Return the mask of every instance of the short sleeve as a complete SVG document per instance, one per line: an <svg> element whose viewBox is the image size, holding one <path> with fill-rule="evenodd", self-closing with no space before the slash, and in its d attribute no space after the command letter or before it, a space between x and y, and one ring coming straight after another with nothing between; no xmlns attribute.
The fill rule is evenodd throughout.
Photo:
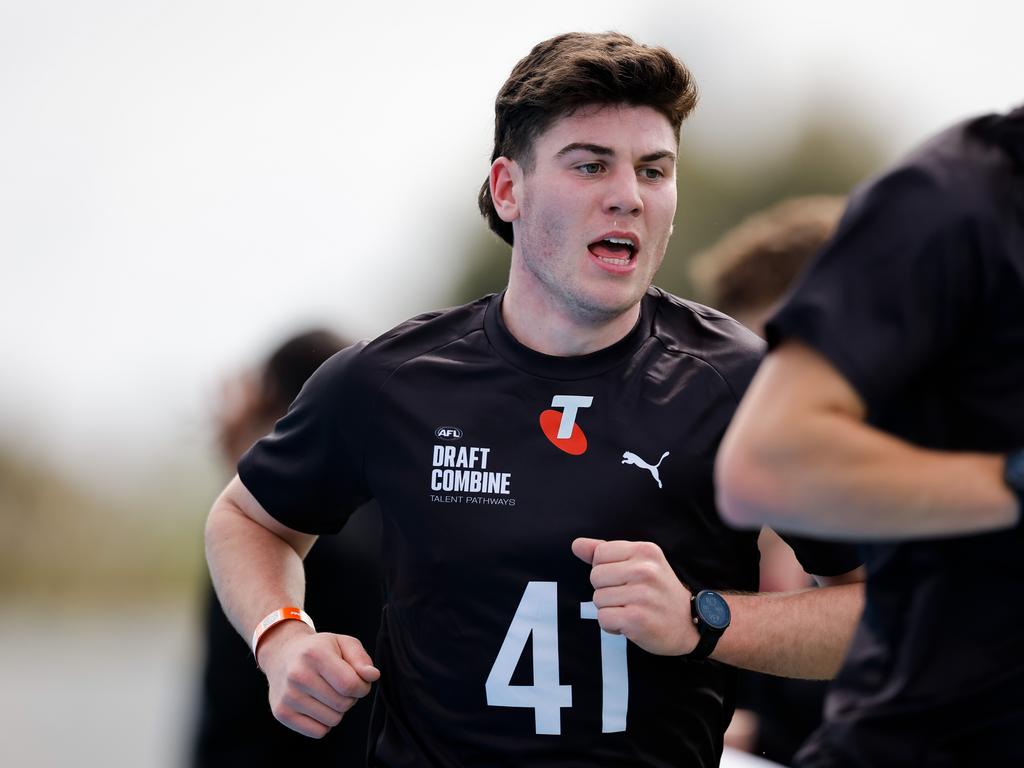
<svg viewBox="0 0 1024 768"><path fill-rule="evenodd" d="M360 344L339 352L323 364L308 380L284 417L277 422L272 433L258 441L242 456L238 466L239 479L274 519L293 529L316 534L336 532L342 527L350 514L370 497L364 478L361 439L363 430L360 422L366 409L359 395L358 377L353 369L364 344Z"/></svg>
<svg viewBox="0 0 1024 768"><path fill-rule="evenodd" d="M838 542L821 541L793 535L780 533L780 537L791 547L805 572L816 576L831 577L848 573L864 563L858 546L854 544Z"/></svg>
<svg viewBox="0 0 1024 768"><path fill-rule="evenodd" d="M716 368L725 381L738 403L742 398L750 384L766 352L766 346L762 339L737 321L732 321L735 325L731 330L732 336L730 344L722 350L716 359Z"/></svg>
<svg viewBox="0 0 1024 768"><path fill-rule="evenodd" d="M976 236L963 197L950 190L953 180L911 165L889 174L859 192L852 199L834 237L809 268L777 314L768 322L767 335L770 349L786 338L799 338L827 358L863 397L870 411L896 395L964 334L967 325L975 315L979 278L972 237Z"/></svg>

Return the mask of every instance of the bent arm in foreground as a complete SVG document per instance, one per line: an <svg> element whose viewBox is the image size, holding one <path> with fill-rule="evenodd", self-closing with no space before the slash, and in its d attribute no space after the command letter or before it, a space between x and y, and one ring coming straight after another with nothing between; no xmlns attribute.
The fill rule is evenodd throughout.
<svg viewBox="0 0 1024 768"><path fill-rule="evenodd" d="M752 382L724 439L715 465L720 513L729 523L742 527L768 525L776 530L841 539L907 538L978 533L1014 526L1020 515L1016 498L1003 481L1004 455L926 450L865 424L866 408L860 396L824 357L803 343L790 339L768 355Z"/></svg>

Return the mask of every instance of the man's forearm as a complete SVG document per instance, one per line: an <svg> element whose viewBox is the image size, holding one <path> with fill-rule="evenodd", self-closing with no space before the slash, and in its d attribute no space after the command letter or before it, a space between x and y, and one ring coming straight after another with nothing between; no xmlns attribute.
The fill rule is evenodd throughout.
<svg viewBox="0 0 1024 768"><path fill-rule="evenodd" d="M206 554L215 590L228 619L247 642L254 628L269 612L286 605L301 606L304 595L304 570L301 558L292 545L244 515L241 510L223 495L213 506L206 527Z"/></svg>
<svg viewBox="0 0 1024 768"><path fill-rule="evenodd" d="M1004 457L984 454L942 452L918 448L841 414L824 413L815 415L796 415L763 443L723 444L719 481L719 500L724 518L739 525L765 524L777 530L850 539L926 537L940 535L977 533L1012 526L1016 520L1016 498L1002 480ZM742 429L734 439L744 441Z"/></svg>
<svg viewBox="0 0 1024 768"><path fill-rule="evenodd" d="M720 510L724 519L738 526L768 525L776 530L851 539L927 537L985 532L1013 526L1019 517L1017 500L1002 479L1005 458L999 455L928 450L881 431L865 422L866 406L850 385L813 350L792 341L769 355L758 372L724 438L716 464L716 483Z"/></svg>
<svg viewBox="0 0 1024 768"><path fill-rule="evenodd" d="M780 676L813 679L829 679L837 673L864 605L864 584L856 583L786 593L724 594L732 614L732 621L715 648L711 658L737 667Z"/></svg>

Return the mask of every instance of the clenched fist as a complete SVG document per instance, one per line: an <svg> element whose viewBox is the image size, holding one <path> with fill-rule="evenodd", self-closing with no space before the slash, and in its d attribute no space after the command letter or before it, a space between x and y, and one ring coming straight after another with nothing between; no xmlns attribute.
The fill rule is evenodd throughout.
<svg viewBox="0 0 1024 768"><path fill-rule="evenodd" d="M379 679L380 675L359 640L353 637L323 632L315 633L300 622L284 622L259 645L258 663L268 678L270 704L274 716L287 727L309 737L320 738L340 722L343 716L358 700L369 693L372 683Z"/></svg>
<svg viewBox="0 0 1024 768"><path fill-rule="evenodd" d="M696 646L699 636L691 618L690 602L691 592L680 582L659 546L650 542L610 541L578 537L571 545L575 555L592 566L590 580L595 590L593 600L598 610L598 623L607 632L623 635L648 652L660 655L678 655L690 653Z"/></svg>

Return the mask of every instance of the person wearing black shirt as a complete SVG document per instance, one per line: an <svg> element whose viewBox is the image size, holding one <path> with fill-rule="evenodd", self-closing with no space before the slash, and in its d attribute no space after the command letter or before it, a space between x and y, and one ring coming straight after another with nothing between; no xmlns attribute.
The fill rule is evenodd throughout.
<svg viewBox="0 0 1024 768"><path fill-rule="evenodd" d="M734 665L789 675L827 678L837 669L861 606L862 584L848 583L859 561L846 547L793 540L802 563L829 587L781 595L742 594L757 589L756 535L728 530L716 513L711 475L717 444L762 354L761 340L728 317L650 287L669 239L676 203L675 164L681 123L696 101L692 77L670 53L611 34L565 34L541 43L515 67L497 99L493 163L479 203L492 228L513 245L506 291L461 307L414 318L371 342L340 352L313 375L285 418L241 459L238 474L214 505L207 526L207 555L218 594L239 633L252 638L278 720L308 736L321 737L376 683L369 764L376 766L717 766L733 705ZM318 534L340 529L352 509L371 497L380 504L388 600L374 656L352 637L315 632L302 612L302 555Z"/></svg>
<svg viewBox="0 0 1024 768"><path fill-rule="evenodd" d="M866 607L847 658L827 700L826 721L797 758L800 766L959 766L1024 764L1024 602L1024 527L1020 522L1024 483L1024 127L1024 107L1007 114L975 118L944 131L853 196L835 236L767 328L770 351L724 440L718 461L719 500L726 519L737 525L762 524L810 535L863 540L868 575Z"/></svg>

